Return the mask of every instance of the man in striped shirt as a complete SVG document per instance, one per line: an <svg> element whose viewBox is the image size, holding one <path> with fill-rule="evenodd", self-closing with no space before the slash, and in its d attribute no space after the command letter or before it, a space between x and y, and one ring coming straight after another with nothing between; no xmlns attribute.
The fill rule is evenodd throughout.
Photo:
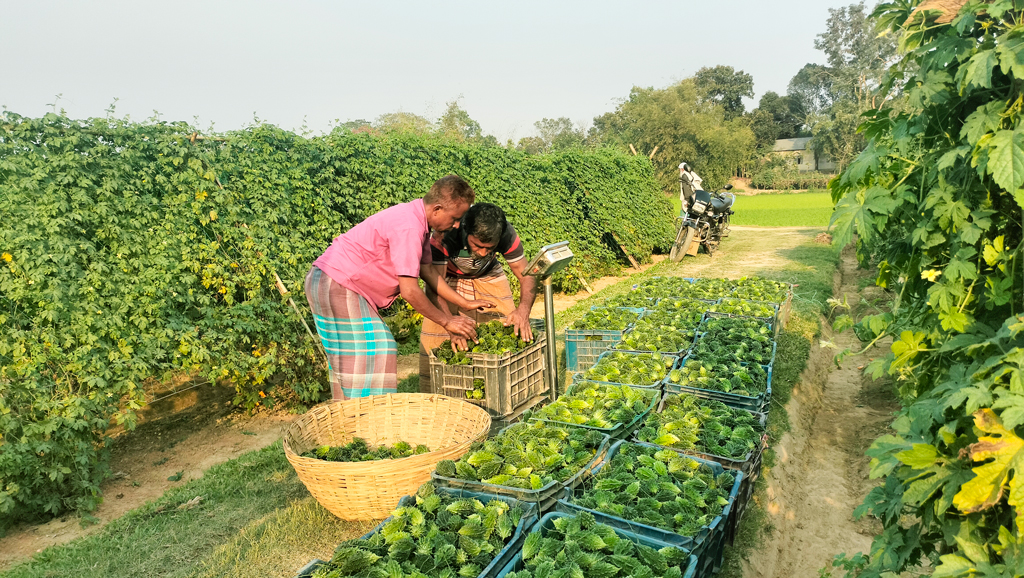
<svg viewBox="0 0 1024 578"><path fill-rule="evenodd" d="M466 213L460 226L441 235L432 235L430 242L432 261L423 276L428 285L427 295L437 303L440 309L467 316L480 323L502 317L505 325L512 325L523 340L532 341L533 337L528 318L537 293L536 278L525 275L526 260L522 241L500 207L489 203L480 203L472 206ZM449 334L445 329L425 318L421 332L420 391L426 393L431 392L428 351L439 346L445 339L452 339L453 347L466 349L467 341L464 337ZM494 309L486 311L460 309L448 303L429 288L444 281L460 295L471 302L489 301L495 305ZM502 256L520 284L520 303L515 306L508 278L498 259L498 253Z"/></svg>

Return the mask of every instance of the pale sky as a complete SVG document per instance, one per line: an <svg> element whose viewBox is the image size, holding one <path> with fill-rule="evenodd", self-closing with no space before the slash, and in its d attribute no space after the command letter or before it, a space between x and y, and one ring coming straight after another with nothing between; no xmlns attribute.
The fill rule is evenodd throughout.
<svg viewBox="0 0 1024 578"><path fill-rule="evenodd" d="M3 30L0 34L0 105L25 116L42 116L54 101L73 118L100 117L117 97L116 115L141 120L159 112L163 120L182 120L221 132L250 125L255 117L290 130L327 131L334 120L373 119L384 113L405 111L436 119L453 99L501 142L534 134L534 121L565 116L588 126L594 117L614 109L634 85L664 87L695 73L701 66L730 65L754 76L756 98L770 89L784 95L789 80L806 62L824 62L824 55L813 48L814 37L824 30L828 9L849 5L852 0L610 1L374 1L122 1L0 0Z"/></svg>

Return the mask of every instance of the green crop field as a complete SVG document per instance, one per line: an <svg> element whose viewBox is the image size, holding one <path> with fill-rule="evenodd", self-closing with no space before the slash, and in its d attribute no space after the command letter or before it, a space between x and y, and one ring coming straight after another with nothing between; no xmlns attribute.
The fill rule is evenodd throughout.
<svg viewBox="0 0 1024 578"><path fill-rule="evenodd" d="M829 193L822 191L803 193L779 194L763 194L752 196L738 196L734 206L735 213L730 221L735 225L760 226L790 226L827 227L832 213L833 205Z"/></svg>
<svg viewBox="0 0 1024 578"><path fill-rule="evenodd" d="M760 194L752 196L738 195L734 208L735 212L730 222L735 225L756 226L790 226L827 227L832 213L832 203L829 193L824 191L812 191L803 193ZM673 197L672 202L676 215L680 209L679 197Z"/></svg>

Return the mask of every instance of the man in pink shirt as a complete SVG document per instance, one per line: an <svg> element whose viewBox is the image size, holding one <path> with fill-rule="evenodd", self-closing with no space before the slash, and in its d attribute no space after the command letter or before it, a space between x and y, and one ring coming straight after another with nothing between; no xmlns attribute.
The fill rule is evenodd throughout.
<svg viewBox="0 0 1024 578"><path fill-rule="evenodd" d="M306 278L305 289L318 331L328 356L332 395L335 400L394 392L397 388L397 345L390 331L380 318L377 311L388 306L400 295L423 316L440 325L453 336L476 339L475 324L469 317L450 314L435 307L420 288L418 282L421 265L431 263L429 240L431 230L441 233L454 229L475 198L475 192L464 179L454 174L438 179L423 198L390 207L371 216L336 238L328 248L314 263ZM493 306L486 301L468 301L442 283L445 299L469 310Z"/></svg>

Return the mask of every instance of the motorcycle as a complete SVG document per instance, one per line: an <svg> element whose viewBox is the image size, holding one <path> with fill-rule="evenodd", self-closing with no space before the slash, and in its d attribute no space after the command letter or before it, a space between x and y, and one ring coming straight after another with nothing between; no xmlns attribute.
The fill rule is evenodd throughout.
<svg viewBox="0 0 1024 578"><path fill-rule="evenodd" d="M693 242L698 242L710 256L717 248L722 238L727 237L730 231L730 216L735 213L732 209L736 195L726 192L732 189L732 185L726 185L721 191L709 192L701 190L694 192L692 204L684 206L682 214L677 218L678 224L677 234L670 252L670 259L677 263L689 251Z"/></svg>

